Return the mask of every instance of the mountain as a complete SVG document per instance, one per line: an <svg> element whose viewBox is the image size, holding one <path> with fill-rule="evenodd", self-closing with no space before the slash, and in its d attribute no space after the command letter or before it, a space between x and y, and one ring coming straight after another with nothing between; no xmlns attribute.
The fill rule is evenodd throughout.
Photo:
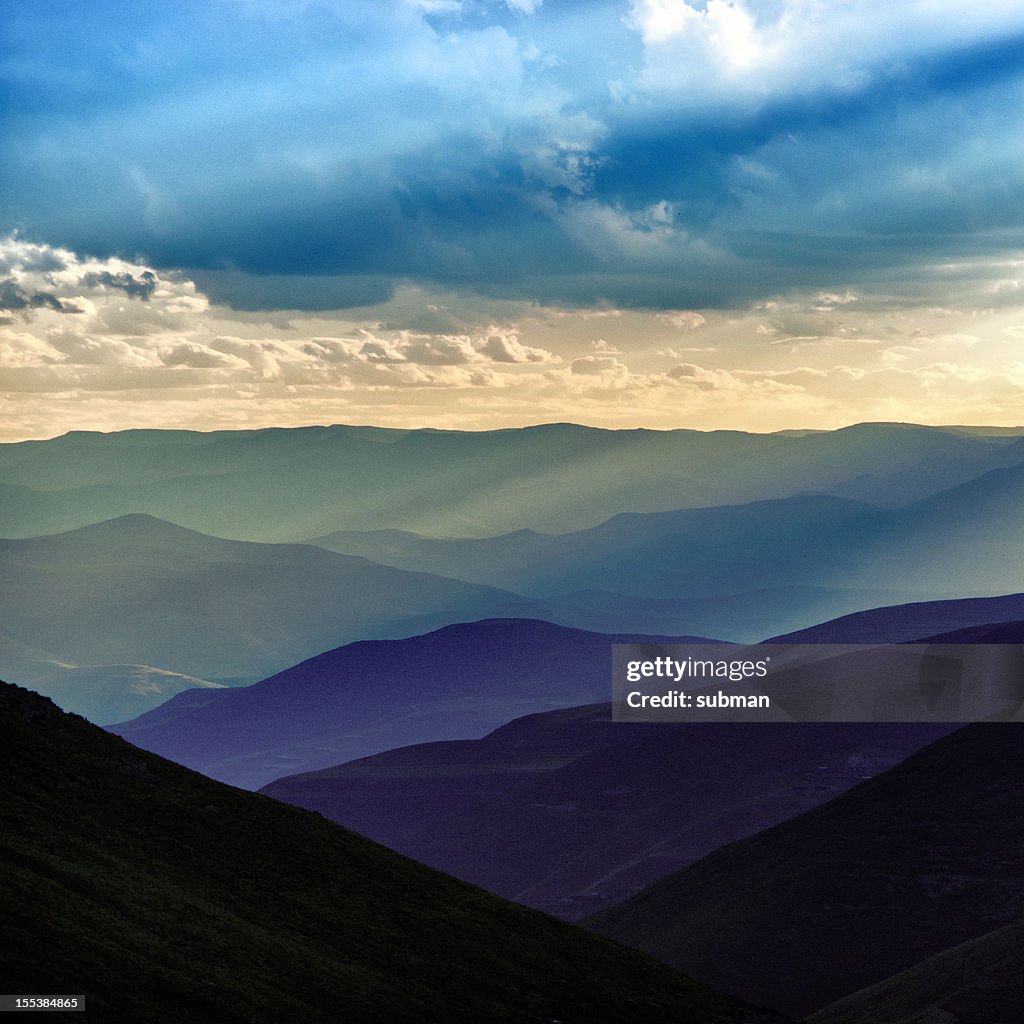
<svg viewBox="0 0 1024 1024"><path fill-rule="evenodd" d="M666 598L738 593L759 588L815 584L834 567L837 532L852 547L859 536L872 536L881 530L886 517L880 510L850 500L819 496L803 496L732 506L685 509L656 513L620 513L596 527L554 536L524 531L485 540L440 540L423 538L421 545L408 535L385 534L376 552L371 542L358 545L371 559L434 573L443 564L451 576L477 582L487 579L493 584L537 596L603 588L627 595ZM335 546L351 534L335 534L327 542ZM799 549L801 561L792 557Z"/></svg>
<svg viewBox="0 0 1024 1024"><path fill-rule="evenodd" d="M400 640L362 641L322 654L249 687L186 692L130 722L110 727L129 741L231 784L255 789L280 776L325 767L393 748L435 739L461 739L482 735L518 716L535 711L585 704L609 698L611 683L611 644L694 639L590 633L538 621L512 619L456 624L425 635Z"/></svg>
<svg viewBox="0 0 1024 1024"><path fill-rule="evenodd" d="M99 724L112 723L136 716L162 703L177 693L190 688L221 688L222 684L144 665L117 665L83 666L73 664L53 654L0 635L0 677L15 678L49 697L64 710L80 714Z"/></svg>
<svg viewBox="0 0 1024 1024"><path fill-rule="evenodd" d="M809 1024L908 1024L956 1024L969 1021L973 1024L1009 1024L1024 1002L1024 921L1018 921L931 957L921 963L879 984L852 994L810 1016Z"/></svg>
<svg viewBox="0 0 1024 1024"><path fill-rule="evenodd" d="M135 430L106 434L75 432L49 440L0 445L0 487L14 488L0 504L0 534L17 537L63 531L132 512L145 512L209 534L250 540L293 541L341 530L401 529L438 537L490 536L524 528L561 533L593 526L623 511L647 512L733 504L847 487L853 497L879 504L905 504L992 469L1024 462L1024 444L1017 436L891 423L862 424L831 432L754 434L732 431L605 430L562 423L516 429L472 432L339 426L201 433L176 430Z"/></svg>
<svg viewBox="0 0 1024 1024"><path fill-rule="evenodd" d="M96 1021L238 1024L242 1022L393 1021L397 1024L438 1021L693 1022L697 1024L768 1024L779 1017L734 1002L647 958L567 925L511 904L402 858L315 815L222 785L137 749L25 690L0 683L0 848L3 852L0 981L7 992L85 995L86 1013Z"/></svg>
<svg viewBox="0 0 1024 1024"><path fill-rule="evenodd" d="M1024 620L988 623L964 628L929 637L919 642L932 643L975 644L1024 644Z"/></svg>
<svg viewBox="0 0 1024 1024"><path fill-rule="evenodd" d="M960 729L825 805L750 838L732 844L646 888L641 894L587 920L594 930L644 950L727 991L801 1017L855 991L877 983L936 954L1014 921L1024 913L1024 866L1018 854L1024 830L1024 735L1018 723L980 723Z"/></svg>
<svg viewBox="0 0 1024 1024"><path fill-rule="evenodd" d="M1016 592L1024 583L1019 567L1024 556L1024 542L1019 527L1019 511L1024 503L1024 465L995 470L903 508L882 509L847 499L818 495L793 496L744 504L648 513L621 513L595 527L560 535L522 531L487 539L441 540L388 530L371 534L337 533L315 540L329 549L360 554L405 569L436 572L552 600L580 591L610 591L632 598L675 600L708 598L736 600L761 593L775 595L770 612L793 613L786 591L804 600L814 590L835 605L845 600L847 610L926 597L936 599ZM762 615L761 633L770 630L770 614Z"/></svg>
<svg viewBox="0 0 1024 1024"><path fill-rule="evenodd" d="M930 725L835 724L644 724L612 722L608 703L525 716L477 740L438 742L401 748L335 767L274 780L260 792L322 814L415 859L533 907L572 920L631 896L644 886L730 842L797 815L889 767L954 727Z"/></svg>
<svg viewBox="0 0 1024 1024"><path fill-rule="evenodd" d="M210 680L248 682L348 641L366 637L401 636L461 620L520 613L530 605L511 594L471 584L389 568L304 545L270 545L217 539L143 515L131 515L59 535L0 542L0 594L5 608L4 632L21 643L59 652L75 664L141 664Z"/></svg>
<svg viewBox="0 0 1024 1024"><path fill-rule="evenodd" d="M534 615L561 624L600 632L679 633L727 637L734 642L756 643L767 631L794 628L855 609L875 606L895 599L900 592L874 589L832 589L824 587L783 586L768 587L731 594L657 598L618 594L605 590L577 591L536 599Z"/></svg>
<svg viewBox="0 0 1024 1024"><path fill-rule="evenodd" d="M1017 524L1024 497L1024 470L999 471L902 510L882 510L846 500L817 496L794 497L739 506L617 516L596 527L563 535L546 535L525 531L491 539L439 540L395 532L336 534L316 541L332 549L349 549L384 563L421 571L444 570L454 578L490 582L540 599L545 617L587 628L643 628L644 615L652 628L719 635L750 643L769 632L782 633L798 623L856 614L873 606L894 607L927 596L949 600L1019 590L1024 581L1019 571L1024 545ZM904 639L920 636L919 624L910 620ZM934 632L962 623L939 617ZM825 635L820 626L805 635Z"/></svg>
<svg viewBox="0 0 1024 1024"><path fill-rule="evenodd" d="M920 602L865 610L772 638L770 642L817 644L836 643L876 643L941 642L940 634L950 634L961 629L971 629L951 642L978 643L1020 642L1013 639L983 639L987 634L978 630L989 629L999 623L1008 623L1008 633L999 635L1014 636L1012 622L1024 619L1024 592L995 597Z"/></svg>

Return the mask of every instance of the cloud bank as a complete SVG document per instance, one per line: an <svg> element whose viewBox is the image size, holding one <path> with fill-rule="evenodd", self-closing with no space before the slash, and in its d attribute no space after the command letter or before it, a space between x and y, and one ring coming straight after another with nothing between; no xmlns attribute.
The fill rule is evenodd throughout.
<svg viewBox="0 0 1024 1024"><path fill-rule="evenodd" d="M1020 255L1024 222L1023 99L1024 7L1006 0L967 7L944 0L911 0L890 4L809 0L643 0L611 2L450 0L370 2L225 0L129 5L105 0L81 9L54 0L11 0L3 16L8 122L0 147L8 194L3 229L103 257L140 257L158 271L185 270L215 300L243 309L336 309L385 301L405 284L550 304L666 309L731 308L795 289L888 291L893 301L921 303L953 284L972 294L998 285L992 267ZM993 303L1020 297L995 291Z"/></svg>
<svg viewBox="0 0 1024 1024"><path fill-rule="evenodd" d="M952 307L914 307L855 292L810 292L727 310L639 310L554 307L404 286L387 302L359 310L244 312L214 302L184 272L162 270L138 260L94 257L8 235L0 245L0 439L50 436L68 430L144 426L217 428L339 422L480 429L568 419L612 427L782 429L794 426L836 427L859 419L1015 423L1024 398L1024 362L1018 357L1024 310L998 306L984 313Z"/></svg>

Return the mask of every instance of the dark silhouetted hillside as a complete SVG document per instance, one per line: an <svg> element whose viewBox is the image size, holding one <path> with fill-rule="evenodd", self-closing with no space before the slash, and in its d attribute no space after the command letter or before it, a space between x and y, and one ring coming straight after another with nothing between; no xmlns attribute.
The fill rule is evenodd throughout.
<svg viewBox="0 0 1024 1024"><path fill-rule="evenodd" d="M1024 913L1024 864L1019 855L1024 826L1024 731L1018 723L982 723L962 728L827 804L751 838L739 841L652 885L632 899L587 920L595 930L649 952L725 990L801 1016L909 968L931 956L1012 922Z"/></svg>
<svg viewBox="0 0 1024 1024"><path fill-rule="evenodd" d="M1024 1007L1024 922L1016 922L936 955L890 979L841 999L808 1018L809 1024L942 1024L1013 1024Z"/></svg>
<svg viewBox="0 0 1024 1024"><path fill-rule="evenodd" d="M692 1022L696 1024L769 1024L773 1016L735 1003L647 958L433 872L307 812L224 786L130 746L28 691L2 683L0 690L0 849L4 866L0 879L0 986L9 993L86 994L86 1019L101 1022L219 1024L357 1021L433 1022Z"/></svg>

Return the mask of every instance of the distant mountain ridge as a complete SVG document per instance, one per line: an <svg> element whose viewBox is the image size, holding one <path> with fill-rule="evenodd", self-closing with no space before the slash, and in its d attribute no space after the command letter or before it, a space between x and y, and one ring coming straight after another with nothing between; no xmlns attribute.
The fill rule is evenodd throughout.
<svg viewBox="0 0 1024 1024"><path fill-rule="evenodd" d="M440 540L389 531L373 534L338 533L315 541L333 550L345 550L409 570L445 572L456 578L499 586L554 603L581 592L613 591L621 597L651 600L714 599L722 613L716 633L751 641L750 624L730 613L726 600L737 602L760 591L776 595L766 602L759 633L782 632L798 610L807 621L879 605L1013 593L1024 588L1024 535L1018 525L1024 503L1024 465L990 471L966 483L901 508L883 509L836 497L805 495L735 505L651 513L622 513L597 526L567 534L548 535L525 531L488 539Z"/></svg>
<svg viewBox="0 0 1024 1024"><path fill-rule="evenodd" d="M534 620L500 619L450 625L428 634L399 640L361 641L324 653L247 688L187 691L130 722L112 726L110 730L136 744L234 785L255 789L281 776L327 767L392 748L438 739L461 739L482 735L526 713L605 701L610 693L611 644L618 642L682 642L698 638L593 633Z"/></svg>
<svg viewBox="0 0 1024 1024"><path fill-rule="evenodd" d="M131 512L144 512L217 536L266 541L296 541L340 530L394 528L440 537L492 536L525 527L559 533L593 526L623 511L645 512L733 504L836 489L876 504L905 504L995 468L1024 462L1024 444L1018 436L905 424L866 423L829 432L756 434L728 431L603 430L564 423L495 431L469 432L343 426L212 432L140 430L106 434L77 432L49 440L0 445L0 523L0 536L25 536L62 531Z"/></svg>
<svg viewBox="0 0 1024 1024"><path fill-rule="evenodd" d="M84 715L100 725L121 721L140 714L186 688L221 688L222 684L145 665L78 665L48 651L40 650L0 634L0 677L14 678L49 697L64 710Z"/></svg>
<svg viewBox="0 0 1024 1024"><path fill-rule="evenodd" d="M982 643L1018 642L1005 637L1012 634L1014 623L1024 620L1024 592L1000 596L920 602L864 610L772 638L769 642L820 644L829 643L878 643L939 642L946 638L953 642ZM1001 624L1006 630L996 631Z"/></svg>

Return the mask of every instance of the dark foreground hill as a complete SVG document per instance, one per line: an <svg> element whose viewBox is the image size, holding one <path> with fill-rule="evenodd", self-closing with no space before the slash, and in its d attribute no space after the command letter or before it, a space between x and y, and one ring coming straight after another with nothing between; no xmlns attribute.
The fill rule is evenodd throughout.
<svg viewBox="0 0 1024 1024"><path fill-rule="evenodd" d="M318 812L414 858L507 897L572 921L629 897L648 884L730 842L769 827L820 804L889 767L953 728L945 725L852 723L614 723L608 704L531 715L517 720L480 739L431 743L394 750L337 767L276 780L261 792Z"/></svg>
<svg viewBox="0 0 1024 1024"><path fill-rule="evenodd" d="M226 782L255 789L281 776L322 768L405 745L440 739L478 737L517 717L531 712L587 704L609 698L611 679L611 644L660 639L587 632L533 620L498 619L456 624L425 635L401 640L361 641L320 655L246 688L187 691L138 718L110 729L136 744Z"/></svg>
<svg viewBox="0 0 1024 1024"><path fill-rule="evenodd" d="M886 981L848 996L809 1017L810 1024L943 1024L1011 1024L1020 1017L1024 1003L1024 920L1016 922L934 956Z"/></svg>
<svg viewBox="0 0 1024 1024"><path fill-rule="evenodd" d="M595 930L641 948L723 989L800 1016L915 965L926 958L1009 923L1024 914L1024 864L1019 855L1024 826L1024 727L1009 722L972 724L934 743L897 766L821 807L749 839L737 842L647 888L637 896L588 920Z"/></svg>
<svg viewBox="0 0 1024 1024"><path fill-rule="evenodd" d="M96 1022L248 1024L322 1021L479 1022L765 1022L780 1018L738 1004L637 953L494 897L406 860L315 815L213 782L125 743L26 690L0 683L0 849L3 857L0 986L5 992L85 994L88 1019Z"/></svg>

